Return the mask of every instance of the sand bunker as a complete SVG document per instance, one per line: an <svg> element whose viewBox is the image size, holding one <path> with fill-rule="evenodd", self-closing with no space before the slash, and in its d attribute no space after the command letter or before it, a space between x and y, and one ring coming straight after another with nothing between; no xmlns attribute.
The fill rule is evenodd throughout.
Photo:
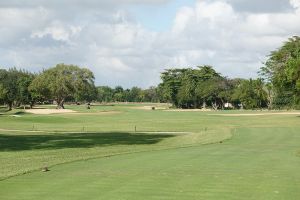
<svg viewBox="0 0 300 200"><path fill-rule="evenodd" d="M69 109L28 109L30 110L26 110L26 112L34 114L48 115L49 114L60 114L69 113L73 113L77 112Z"/></svg>
<svg viewBox="0 0 300 200"><path fill-rule="evenodd" d="M274 115L300 115L300 112L279 112L275 113L269 112L271 113L247 113L231 114L210 114L208 115L221 116L259 116Z"/></svg>
<svg viewBox="0 0 300 200"><path fill-rule="evenodd" d="M132 107L133 109L146 110L152 110L153 107L156 109L154 110L164 110L168 108L166 107L160 106L141 106L137 107Z"/></svg>
<svg viewBox="0 0 300 200"><path fill-rule="evenodd" d="M53 114L66 114L83 115L103 115L114 114L118 114L122 112L118 111L110 111L92 112L78 112L73 110L67 109L30 109L26 110L26 112L34 114L46 115Z"/></svg>

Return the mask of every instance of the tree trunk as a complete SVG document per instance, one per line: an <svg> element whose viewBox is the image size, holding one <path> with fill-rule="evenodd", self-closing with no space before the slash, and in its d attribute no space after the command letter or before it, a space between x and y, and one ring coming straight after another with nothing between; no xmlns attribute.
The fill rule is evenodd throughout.
<svg viewBox="0 0 300 200"><path fill-rule="evenodd" d="M34 101L31 101L30 104L30 109L32 109L34 105Z"/></svg>
<svg viewBox="0 0 300 200"><path fill-rule="evenodd" d="M224 110L224 108L225 100L224 102L222 98L220 99L221 103L221 109Z"/></svg>
<svg viewBox="0 0 300 200"><path fill-rule="evenodd" d="M203 109L206 109L206 103L204 99L202 106Z"/></svg>
<svg viewBox="0 0 300 200"><path fill-rule="evenodd" d="M212 102L212 106L215 111L216 109L217 111L218 107L216 100L213 104Z"/></svg>
<svg viewBox="0 0 300 200"><path fill-rule="evenodd" d="M273 109L273 98L271 93L269 91L268 96L268 109L271 110Z"/></svg>
<svg viewBox="0 0 300 200"><path fill-rule="evenodd" d="M57 100L57 109L65 109L64 106L64 99L60 100Z"/></svg>
<svg viewBox="0 0 300 200"><path fill-rule="evenodd" d="M194 100L194 106L193 104L195 110L197 107L197 102L198 101Z"/></svg>
<svg viewBox="0 0 300 200"><path fill-rule="evenodd" d="M11 111L12 110L13 102L8 102L8 110Z"/></svg>

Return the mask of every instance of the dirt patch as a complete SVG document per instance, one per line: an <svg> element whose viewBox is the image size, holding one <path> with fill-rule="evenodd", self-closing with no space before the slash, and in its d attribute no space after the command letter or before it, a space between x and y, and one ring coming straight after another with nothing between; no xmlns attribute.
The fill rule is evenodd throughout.
<svg viewBox="0 0 300 200"><path fill-rule="evenodd" d="M242 114L244 113L236 114L210 114L208 115L221 116L259 116L274 115L300 115L300 112L280 112L276 113L246 113Z"/></svg>
<svg viewBox="0 0 300 200"><path fill-rule="evenodd" d="M146 110L152 110L153 107L156 109L154 110L165 110L169 108L166 107L158 106L141 106L137 107L133 107L133 109Z"/></svg>
<svg viewBox="0 0 300 200"><path fill-rule="evenodd" d="M30 110L26 110L26 112L34 114L46 115L51 114L58 114L71 113L75 113L77 112L69 109L28 109Z"/></svg>

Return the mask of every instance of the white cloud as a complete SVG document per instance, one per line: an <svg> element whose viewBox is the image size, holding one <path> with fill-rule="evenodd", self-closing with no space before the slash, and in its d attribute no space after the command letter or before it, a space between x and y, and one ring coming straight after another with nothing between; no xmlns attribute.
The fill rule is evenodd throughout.
<svg viewBox="0 0 300 200"><path fill-rule="evenodd" d="M22 41L22 39L26 39L26 36L31 32L32 28L43 26L43 24L47 23L47 17L48 13L45 9L40 7L36 8L28 8L24 9L18 8L0 8L0 42L1 46L8 45L12 46Z"/></svg>
<svg viewBox="0 0 300 200"><path fill-rule="evenodd" d="M248 77L255 76L269 52L280 46L287 38L300 33L300 27L296 25L300 23L300 13L295 10L290 12L268 13L261 13L239 12L234 10L231 4L225 1L201 1L199 0L194 7L189 7L183 8L177 13L172 31L166 34L174 36L172 37L166 37L160 42L169 44L168 50L173 52L174 58L169 62L169 66L176 66L178 62L180 65L193 66L204 64L210 64L214 66L223 73L229 76L237 76ZM194 49L192 57L190 51Z"/></svg>
<svg viewBox="0 0 300 200"><path fill-rule="evenodd" d="M300 8L300 0L290 0L290 4L295 8Z"/></svg>
<svg viewBox="0 0 300 200"><path fill-rule="evenodd" d="M44 30L36 31L32 32L31 37L32 38L36 38L34 37L41 38L42 38L49 35L50 36L55 40L60 41L66 42L70 42L71 38L72 37L78 34L79 34L82 29L80 26L66 26L60 22L58 21L53 21L50 26L46 27Z"/></svg>
<svg viewBox="0 0 300 200"><path fill-rule="evenodd" d="M0 51L1 57L0 66L8 66L25 67L36 71L62 62L87 66L92 69L96 76L96 83L102 84L132 86L137 85L143 87L158 83L160 74L166 67L191 67L199 65L208 64L215 66L217 70L231 77L237 76L248 77L255 75L266 55L278 47L289 37L300 33L300 8L299 0L286 0L287 6L294 8L290 10L272 9L272 12L266 12L267 6L263 13L256 10L241 8L237 0L197 0L193 6L180 8L175 16L173 26L168 31L160 32L154 32L144 29L142 24L138 24L126 7L135 4L149 4L160 6L169 0L145 1L129 0L123 1L98 1L94 0L80 1L63 0L65 1L28 0L25 4L15 0L0 1ZM253 5L266 5L262 2L254 0ZM68 6L69 12L64 9ZM273 4L277 6L282 4Z"/></svg>

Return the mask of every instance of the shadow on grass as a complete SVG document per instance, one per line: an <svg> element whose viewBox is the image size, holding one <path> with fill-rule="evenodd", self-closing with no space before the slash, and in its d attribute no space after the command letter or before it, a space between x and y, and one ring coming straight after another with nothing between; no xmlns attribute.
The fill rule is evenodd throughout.
<svg viewBox="0 0 300 200"><path fill-rule="evenodd" d="M18 111L13 114L15 115L25 115L30 114L23 111Z"/></svg>
<svg viewBox="0 0 300 200"><path fill-rule="evenodd" d="M24 150L47 149L52 150L56 149L73 148L86 148L107 146L118 145L137 145L154 144L159 142L167 138L176 136L171 134L153 134L131 133L116 133L76 133L54 134L27 135L12 135L0 134L0 151L20 151Z"/></svg>
<svg viewBox="0 0 300 200"><path fill-rule="evenodd" d="M0 107L0 114L3 114L9 112L9 110L8 109L4 107Z"/></svg>
<svg viewBox="0 0 300 200"><path fill-rule="evenodd" d="M26 112L19 110L13 110L3 109L1 110L0 108L0 115L26 115L31 114Z"/></svg>

